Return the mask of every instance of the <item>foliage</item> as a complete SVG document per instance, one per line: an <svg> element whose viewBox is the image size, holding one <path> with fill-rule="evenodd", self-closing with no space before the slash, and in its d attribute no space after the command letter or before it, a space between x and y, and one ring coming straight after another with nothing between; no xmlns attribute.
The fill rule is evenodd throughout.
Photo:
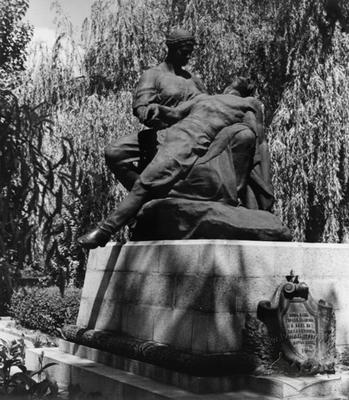
<svg viewBox="0 0 349 400"><path fill-rule="evenodd" d="M10 91L0 89L0 146L2 150L0 161L0 247L3 258L3 264L8 263L12 269L15 278L19 270L29 263L38 262L38 252L46 249L48 243L39 239L44 236L52 233L53 217L61 212L63 199L63 176L61 176L61 166L65 163L70 151L70 142L63 137L61 143L55 147L55 158L47 150L47 142L51 140L51 125L44 108L38 107L34 108L26 104L20 105L15 95Z"/></svg>
<svg viewBox="0 0 349 400"><path fill-rule="evenodd" d="M63 293L65 286L69 284L82 286L86 255L76 244L76 238L92 227L112 209L124 195L124 191L115 181L111 174L104 169L104 149L114 138L140 129L139 123L132 116L130 92L111 93L104 92L102 97L94 92L93 79L89 82L86 78L79 75L83 68L76 43L69 32L69 27L61 9L57 8L57 17L61 31L51 54L43 47L33 48L26 73L23 77L23 85L16 90L22 100L35 103L43 101L47 104L53 104L49 109L53 119L53 131L50 138L46 143L47 152L53 160L57 158L57 149L67 137L72 147L64 153L65 158L62 162L60 176L56 178L56 184L62 183L62 211L51 219L51 235L46 235L46 258L41 272L48 277L46 284L56 283ZM116 235L116 239L124 241L127 236L127 228Z"/></svg>
<svg viewBox="0 0 349 400"><path fill-rule="evenodd" d="M342 240L348 226L348 177L347 173L349 132L348 127L348 55L349 35L342 31L344 27L332 20L325 11L323 2L312 4L299 2L297 11L291 19L291 27L288 32L289 40L286 47L289 81L284 91L270 127L270 138L274 183L277 190L278 199L277 210L286 224L293 230L295 240L336 242ZM299 10L303 11L303 24L299 24L300 16ZM295 37L299 38L295 44ZM341 23L345 23L343 17Z"/></svg>
<svg viewBox="0 0 349 400"><path fill-rule="evenodd" d="M258 76L258 64L254 60L261 46L266 46L271 39L273 26L271 22L276 13L272 1L261 2L254 0L241 0L230 2L219 0L208 2L201 0L192 0L188 2L184 15L183 23L189 30L194 32L198 44L193 63L193 69L199 71L207 86L210 93L221 92L232 80L234 76L241 75L250 76L254 79L260 80L261 76ZM264 82L259 82L261 87Z"/></svg>
<svg viewBox="0 0 349 400"><path fill-rule="evenodd" d="M41 376L45 369L46 369L56 364L54 363L49 363L43 366L43 354L39 357L40 367L38 371L28 371L24 364L24 343L23 339L16 340L9 342L0 339L0 365L1 369L0 380L0 394L4 395L19 396L22 398L40 398L49 397L53 398L58 392L58 388L57 383L51 380L47 377L41 380ZM13 373L13 369L15 367L21 371ZM33 379L36 375L39 377L38 381Z"/></svg>
<svg viewBox="0 0 349 400"><path fill-rule="evenodd" d="M7 315L8 307L9 306L12 294L12 288L10 276L11 276L10 269L9 265L7 264L5 259L2 257L0 257L0 315Z"/></svg>
<svg viewBox="0 0 349 400"><path fill-rule="evenodd" d="M22 17L24 16L28 7L28 0L11 0L9 1L4 1L0 3L0 84L2 85L8 82L9 74L23 69L26 55L26 46L30 40L32 33L32 28L29 24L21 22Z"/></svg>
<svg viewBox="0 0 349 400"><path fill-rule="evenodd" d="M111 94L105 97L94 95L86 96L84 104L72 103L69 109L65 108L56 112L55 119L55 133L57 137L70 137L73 148L76 168L72 169L67 166L65 172L67 178L64 190L64 211L54 219L57 227L55 236L51 239L52 247L52 258L49 252L48 258L52 261L46 266L51 276L59 274L63 269L66 283L71 282L78 286L82 284L85 258L83 253L76 243L76 238L91 228L114 208L124 195L124 191L105 168L103 161L105 147L112 141L114 136L127 134L137 129L131 114L131 96L127 91L116 95ZM127 231L122 231L115 238L123 242ZM83 134L75 134L79 131Z"/></svg>
<svg viewBox="0 0 349 400"><path fill-rule="evenodd" d="M13 384L11 377L11 368L16 367L23 371L26 369L23 364L24 360L24 339L15 340L10 342L0 339L0 367L1 365L0 389L3 394L9 393Z"/></svg>
<svg viewBox="0 0 349 400"><path fill-rule="evenodd" d="M8 341L0 339L0 397L6 398L16 398L24 400L41 399L47 398L52 399L67 399L71 400L96 399L103 399L104 397L98 392L93 392L87 393L82 390L79 385L69 385L68 392L60 392L56 381L50 377L46 370L57 363L51 362L44 365L44 351L38 357L39 369L35 371L31 371L27 369L24 362L25 348L25 344L23 339Z"/></svg>
<svg viewBox="0 0 349 400"><path fill-rule="evenodd" d="M34 106L25 101L19 102L17 97L12 91L0 88L0 145L1 149L0 168L0 245L2 273L4 277L2 284L18 277L19 271L27 265L37 265L41 263L39 254L46 250L49 243L47 239L48 233L52 233L52 222L55 215L61 212L63 196L63 182L60 176L60 169L69 157L69 141L62 137L55 149L54 157L47 150L52 130L45 105ZM23 68L26 52L26 46L31 34L31 28L27 25L20 22L28 6L28 1L13 0L9 2L2 2L0 8L2 17L0 36L0 49L2 53L0 84L11 86L17 85L21 81L14 72ZM4 286L2 291L2 295L11 291ZM4 302L8 302L8 297Z"/></svg>
<svg viewBox="0 0 349 400"><path fill-rule="evenodd" d="M90 17L85 20L82 29L82 46L85 52L84 61L85 70L91 87L99 93L101 89L118 91L122 89L132 90L142 71L150 66L157 64L165 55L166 50L164 43L165 35L175 26L183 25L186 10L190 1L182 0L149 0L145 3L138 0L124 0L116 1L105 0L93 2Z"/></svg>
<svg viewBox="0 0 349 400"><path fill-rule="evenodd" d="M36 288L21 289L13 294L9 311L10 315L23 326L30 329L36 329L55 335L60 336L60 329L66 324L72 324L76 322L80 302L81 290L73 288L68 288L65 293L64 298L57 287L41 288Z"/></svg>

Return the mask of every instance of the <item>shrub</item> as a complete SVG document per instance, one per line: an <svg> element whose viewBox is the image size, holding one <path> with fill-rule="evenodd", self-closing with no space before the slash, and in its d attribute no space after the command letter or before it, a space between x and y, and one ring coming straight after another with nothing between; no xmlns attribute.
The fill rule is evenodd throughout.
<svg viewBox="0 0 349 400"><path fill-rule="evenodd" d="M10 301L12 293L12 289L10 279L10 274L9 269L10 269L8 265L2 257L0 257L0 315L7 315L8 311L8 308Z"/></svg>
<svg viewBox="0 0 349 400"><path fill-rule="evenodd" d="M76 322L80 302L81 290L76 288L67 288L63 298L57 287L53 287L43 288L33 287L31 288L23 288L19 290L12 295L11 302L9 309L9 314L19 323L23 326L30 329L37 329L50 334L60 335L60 329L66 324L72 324Z"/></svg>

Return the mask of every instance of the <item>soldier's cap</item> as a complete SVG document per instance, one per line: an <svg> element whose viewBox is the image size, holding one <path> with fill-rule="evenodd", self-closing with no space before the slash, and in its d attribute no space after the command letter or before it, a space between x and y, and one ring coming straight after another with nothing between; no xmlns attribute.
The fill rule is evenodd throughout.
<svg viewBox="0 0 349 400"><path fill-rule="evenodd" d="M189 43L194 45L196 42L194 36L189 32L185 30L181 29L176 29L172 31L166 36L166 45L169 46L176 46Z"/></svg>

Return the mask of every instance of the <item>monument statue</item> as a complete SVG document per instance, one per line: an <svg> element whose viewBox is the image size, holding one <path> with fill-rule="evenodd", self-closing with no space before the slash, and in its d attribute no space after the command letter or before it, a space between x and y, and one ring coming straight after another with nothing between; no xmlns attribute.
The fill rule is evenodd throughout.
<svg viewBox="0 0 349 400"><path fill-rule="evenodd" d="M107 164L130 193L109 216L95 230L77 239L83 247L92 248L105 245L113 234L132 219L141 210L135 229L135 239L168 239L206 237L207 224L212 220L212 225L219 228L213 237L251 239L286 240L290 238L289 232L269 213L252 215L240 207L238 214L232 208L242 205L251 209L270 210L274 201L270 182L268 152L263 132L263 122L261 104L251 96L253 88L245 78L239 78L226 88L224 95L209 96L200 80L181 68L187 64L195 42L191 34L178 29L167 37L168 56L162 64L145 72L141 79L135 94L134 113L150 129L119 139L106 150ZM164 233L156 227L149 230L148 221L156 219L156 213L168 209L168 215L162 215L161 219L175 219L169 232ZM261 224L256 229L244 225L252 218L261 219ZM178 206L186 209L178 213ZM267 232L263 237L262 231Z"/></svg>
<svg viewBox="0 0 349 400"><path fill-rule="evenodd" d="M115 396L114 381L127 394L133 384L140 398L137 375L148 377L152 387L148 393L154 394L154 381L159 380L167 388L178 387L191 393L204 394L248 390L252 389L260 394L286 398L324 396L341 391L338 377L313 377L311 382L298 376L334 372L336 335L334 306L345 316L346 289L343 285L341 297L334 296L333 276L323 283L323 276L336 268L328 264L329 256L314 245L275 242L290 240L290 233L271 212L274 199L270 182L269 155L263 128L263 112L261 103L253 97L254 87L246 78L236 77L223 94L209 95L200 80L184 69L193 50L194 38L186 31L176 30L167 37L168 55L163 63L145 72L141 78L134 96L134 113L148 129L117 140L106 149L106 163L129 193L116 209L97 228L78 239L83 247L92 249L88 262L77 324L64 326L63 332L66 340L60 343L63 352L98 362L119 369L117 374L108 373L107 379L100 384L101 392ZM115 244L102 249L114 232L133 219L132 240L125 245ZM292 267L312 279L320 298L334 300L333 305L322 300L316 301L310 295L309 288L292 273L279 283ZM342 328L339 343L347 343L348 332ZM128 384L121 370L132 373L132 385ZM341 256L335 261L346 272L345 257ZM74 381L76 375L70 371L63 375ZM284 367L282 355L290 362ZM209 240L171 240L188 238ZM217 240L213 239L246 239L250 240Z"/></svg>

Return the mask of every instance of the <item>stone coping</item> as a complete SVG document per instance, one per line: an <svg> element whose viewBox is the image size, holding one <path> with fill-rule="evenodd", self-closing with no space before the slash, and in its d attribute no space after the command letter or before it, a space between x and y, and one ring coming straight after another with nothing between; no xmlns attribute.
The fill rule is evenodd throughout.
<svg viewBox="0 0 349 400"><path fill-rule="evenodd" d="M108 242L106 246L123 246L127 247L132 246L142 246L147 245L151 246L172 245L205 245L209 244L226 245L240 245L247 246L270 247L291 247L298 248L296 247L309 248L326 248L343 249L349 250L349 243L329 243L291 242L260 241L242 240L213 239L212 239L189 239L185 240L165 240L143 241L129 241L124 244L116 242Z"/></svg>

